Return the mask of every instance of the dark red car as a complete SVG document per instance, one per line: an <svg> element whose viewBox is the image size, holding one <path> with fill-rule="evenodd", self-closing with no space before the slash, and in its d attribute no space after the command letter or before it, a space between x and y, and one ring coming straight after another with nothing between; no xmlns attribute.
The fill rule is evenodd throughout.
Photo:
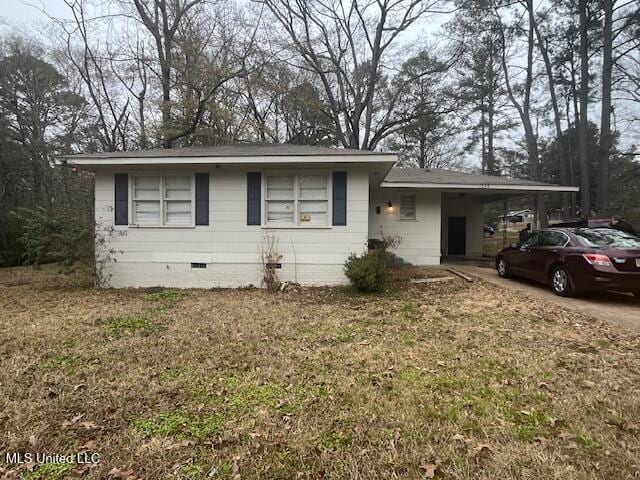
<svg viewBox="0 0 640 480"><path fill-rule="evenodd" d="M501 277L517 276L524 277L550 285L556 294L563 296L570 296L581 291L606 290L630 292L640 299L640 238L627 233L607 228L551 228L535 232L521 245L508 247L499 252L496 258L496 269Z"/></svg>

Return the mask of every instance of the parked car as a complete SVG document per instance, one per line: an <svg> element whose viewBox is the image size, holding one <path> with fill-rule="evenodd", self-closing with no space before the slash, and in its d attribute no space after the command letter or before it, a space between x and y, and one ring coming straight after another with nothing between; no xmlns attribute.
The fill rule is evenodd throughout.
<svg viewBox="0 0 640 480"><path fill-rule="evenodd" d="M520 245L513 245L500 251L496 257L496 269L501 277L517 276L524 277L549 285L558 296L571 296L579 291L600 290L630 292L640 299L640 238L617 230L606 228L550 228L532 233L530 237Z"/></svg>
<svg viewBox="0 0 640 480"><path fill-rule="evenodd" d="M495 235L496 231L495 228L489 225L484 225L483 228L483 234L484 238L489 238Z"/></svg>

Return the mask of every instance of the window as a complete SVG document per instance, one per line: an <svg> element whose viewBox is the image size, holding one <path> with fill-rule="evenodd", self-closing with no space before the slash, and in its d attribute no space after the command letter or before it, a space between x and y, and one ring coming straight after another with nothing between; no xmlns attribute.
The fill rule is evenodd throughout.
<svg viewBox="0 0 640 480"><path fill-rule="evenodd" d="M316 225L328 225L328 198L327 185L328 183L326 175L305 175L299 177L299 220L300 224Z"/></svg>
<svg viewBox="0 0 640 480"><path fill-rule="evenodd" d="M399 220L416 220L416 202L415 195L401 195L400 199Z"/></svg>
<svg viewBox="0 0 640 480"><path fill-rule="evenodd" d="M542 246L555 247L564 247L568 242L568 237L564 233L556 231L545 231L541 233L543 236L543 241Z"/></svg>
<svg viewBox="0 0 640 480"><path fill-rule="evenodd" d="M282 176L278 175L266 175L266 224L270 226L328 226L329 214L329 207L328 176L320 174Z"/></svg>
<svg viewBox="0 0 640 480"><path fill-rule="evenodd" d="M266 218L267 224L295 225L295 199L294 176L267 176L267 199Z"/></svg>
<svg viewBox="0 0 640 480"><path fill-rule="evenodd" d="M192 224L191 176L164 176L164 225L171 226L188 226Z"/></svg>
<svg viewBox="0 0 640 480"><path fill-rule="evenodd" d="M521 245L522 248L530 248L540 246L542 245L542 235L538 232L533 232Z"/></svg>
<svg viewBox="0 0 640 480"><path fill-rule="evenodd" d="M640 238L627 233L611 229L601 228L603 229L578 229L574 232L581 240L589 246L620 248L640 248Z"/></svg>
<svg viewBox="0 0 640 480"><path fill-rule="evenodd" d="M193 189L192 175L135 175L132 182L133 198L132 223L139 226L193 226L193 201L192 197Z"/></svg>
<svg viewBox="0 0 640 480"><path fill-rule="evenodd" d="M160 225L160 176L136 176L133 180L133 223L141 226Z"/></svg>

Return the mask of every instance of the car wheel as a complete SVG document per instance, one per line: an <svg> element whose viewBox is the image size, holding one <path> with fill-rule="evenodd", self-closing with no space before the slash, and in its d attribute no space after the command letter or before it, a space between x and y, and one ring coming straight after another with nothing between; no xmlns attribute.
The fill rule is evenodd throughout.
<svg viewBox="0 0 640 480"><path fill-rule="evenodd" d="M563 266L559 266L554 268L551 275L551 287L556 294L560 296L567 297L571 297L574 293L574 289L572 280L570 275L568 271Z"/></svg>
<svg viewBox="0 0 640 480"><path fill-rule="evenodd" d="M510 276L508 264L505 258L504 257L500 257L497 264L496 268L499 276L503 278L507 278Z"/></svg>

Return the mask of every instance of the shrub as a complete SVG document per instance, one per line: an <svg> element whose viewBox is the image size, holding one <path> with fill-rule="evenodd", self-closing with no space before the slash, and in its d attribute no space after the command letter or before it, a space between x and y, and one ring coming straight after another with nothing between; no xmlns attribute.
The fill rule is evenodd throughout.
<svg viewBox="0 0 640 480"><path fill-rule="evenodd" d="M68 267L76 261L90 258L93 254L93 239L91 225L83 216L71 209L60 208L48 210L41 207L37 207L32 209L18 208L12 214L21 227L20 241L22 245L26 264L39 265L46 262L59 262L64 266Z"/></svg>
<svg viewBox="0 0 640 480"><path fill-rule="evenodd" d="M259 255L263 269L263 278L262 283L265 288L270 291L277 291L282 285L276 271L283 256L278 251L278 240L272 231L266 231L262 243L259 247Z"/></svg>
<svg viewBox="0 0 640 480"><path fill-rule="evenodd" d="M360 255L354 254L350 255L345 264L345 273L355 287L359 290L365 292L382 292L386 285L388 277L388 268L387 255L385 249L379 249Z"/></svg>

